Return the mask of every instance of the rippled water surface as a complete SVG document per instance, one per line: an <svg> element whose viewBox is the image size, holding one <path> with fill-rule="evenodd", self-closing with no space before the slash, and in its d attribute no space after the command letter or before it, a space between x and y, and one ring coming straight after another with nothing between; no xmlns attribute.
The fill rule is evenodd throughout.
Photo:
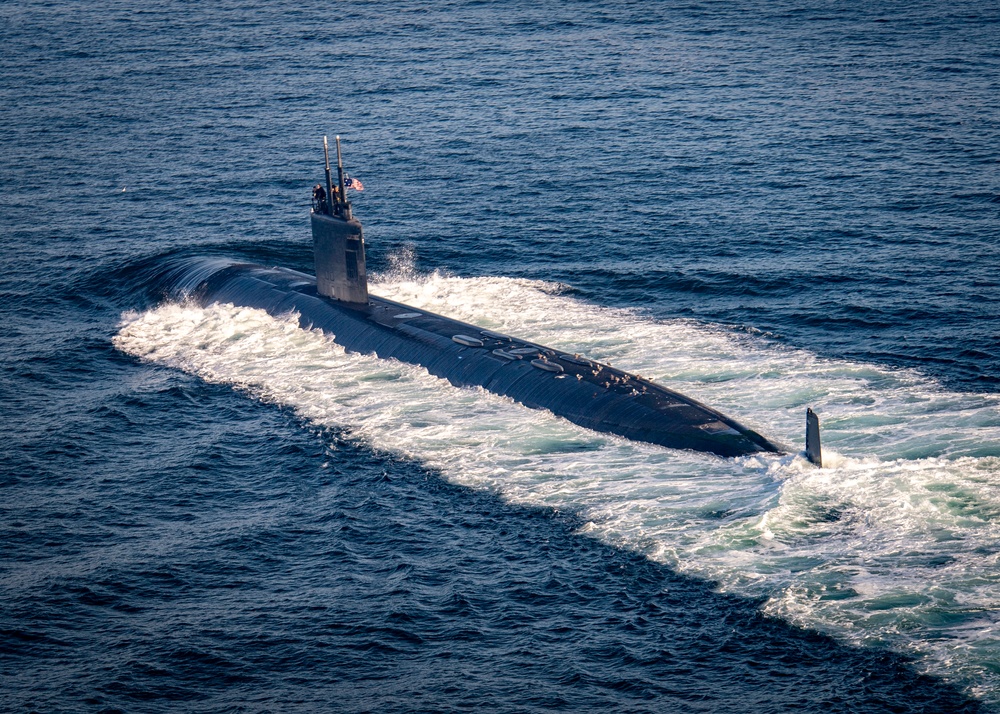
<svg viewBox="0 0 1000 714"><path fill-rule="evenodd" d="M1000 577L1000 290L1000 48L1000 11L991 3L739 3L543 4L507 3L208 4L22 3L0 5L0 197L3 447L0 471L0 708L6 711L745 711L995 711L1000 709ZM828 460L820 471L788 456L731 460L666 450L593 433L486 393L452 388L417 368L346 353L325 336L249 309L170 303L145 287L176 256L208 255L311 270L308 189L322 178L320 137L340 133L349 171L365 182L353 205L365 226L377 294L614 363L692 395L776 440L799 447L805 406L821 414Z"/></svg>

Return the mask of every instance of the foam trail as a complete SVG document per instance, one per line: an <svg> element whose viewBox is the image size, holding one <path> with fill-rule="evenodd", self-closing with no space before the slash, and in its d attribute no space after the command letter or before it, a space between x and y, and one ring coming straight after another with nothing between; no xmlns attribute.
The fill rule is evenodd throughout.
<svg viewBox="0 0 1000 714"><path fill-rule="evenodd" d="M404 274L387 277L372 290L380 295L615 364L654 379L717 408L758 431L801 449L806 404L823 418L826 468L816 470L799 457L760 456L732 459L664 449L590 431L481 390L460 390L414 366L346 353L325 334L300 330L293 319L277 320L260 311L217 305L206 308L169 304L141 314L126 314L114 343L125 352L246 390L257 398L285 405L317 424L349 429L353 437L379 449L424 462L458 484L495 491L510 501L570 510L585 518L584 532L719 583L720 589L766 598L765 611L856 643L887 645L918 656L926 669L962 683L974 694L1000 704L1000 640L992 633L1000 608L1000 489L1000 400L994 395L949 393L915 372L820 358L682 320L659 322L630 311L599 308L558 294L553 284L497 278L416 277Z"/></svg>

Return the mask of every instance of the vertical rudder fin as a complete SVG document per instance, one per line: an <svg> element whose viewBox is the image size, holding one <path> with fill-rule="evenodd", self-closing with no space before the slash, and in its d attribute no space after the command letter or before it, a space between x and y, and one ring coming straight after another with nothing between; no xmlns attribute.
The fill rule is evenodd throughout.
<svg viewBox="0 0 1000 714"><path fill-rule="evenodd" d="M806 440L805 453L807 460L817 466L822 467L822 454L819 425L819 420L816 414L809 408L807 408L806 421Z"/></svg>

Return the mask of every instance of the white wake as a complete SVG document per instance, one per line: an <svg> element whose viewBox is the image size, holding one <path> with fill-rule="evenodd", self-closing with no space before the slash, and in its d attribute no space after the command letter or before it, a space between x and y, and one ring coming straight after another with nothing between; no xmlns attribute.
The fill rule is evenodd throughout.
<svg viewBox="0 0 1000 714"><path fill-rule="evenodd" d="M950 392L915 372L828 359L687 321L657 321L629 311L599 308L558 294L558 285L508 279L401 275L372 286L375 294L614 364L653 379L716 408L773 439L801 450L806 405L822 418L826 468L816 469L794 456L724 459L637 443L588 431L544 412L533 411L482 390L457 389L417 367L346 353L328 335L300 330L293 318L273 319L264 312L230 306L167 304L140 314L125 314L114 344L124 352L234 386L262 400L287 406L315 424L337 427L377 449L420 461L458 484L495 491L509 501L574 511L586 520L585 533L718 583L720 590L766 597L766 612L856 643L886 646L918 656L925 669L958 682L980 697L1000 703L1000 641L993 626L1000 612L1000 397Z"/></svg>

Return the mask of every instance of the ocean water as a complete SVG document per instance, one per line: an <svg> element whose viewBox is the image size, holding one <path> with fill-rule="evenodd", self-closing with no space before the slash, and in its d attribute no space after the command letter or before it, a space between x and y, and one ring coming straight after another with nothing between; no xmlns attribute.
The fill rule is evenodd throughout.
<svg viewBox="0 0 1000 714"><path fill-rule="evenodd" d="M1000 51L1000 10L993 3L560 3L511 2L301 4L33 2L0 5L0 203L3 450L0 454L0 708L4 711L362 711L907 712L1000 711ZM213 256L311 270L308 192L322 178L321 136L341 134L348 171L365 182L353 205L365 226L374 293L613 363L695 397L793 449L801 447L807 405L823 419L825 468L813 469L791 455L719 460L597 434L482 391L456 389L417 368L344 352L329 337L247 308L168 301L147 285L176 256Z"/></svg>

